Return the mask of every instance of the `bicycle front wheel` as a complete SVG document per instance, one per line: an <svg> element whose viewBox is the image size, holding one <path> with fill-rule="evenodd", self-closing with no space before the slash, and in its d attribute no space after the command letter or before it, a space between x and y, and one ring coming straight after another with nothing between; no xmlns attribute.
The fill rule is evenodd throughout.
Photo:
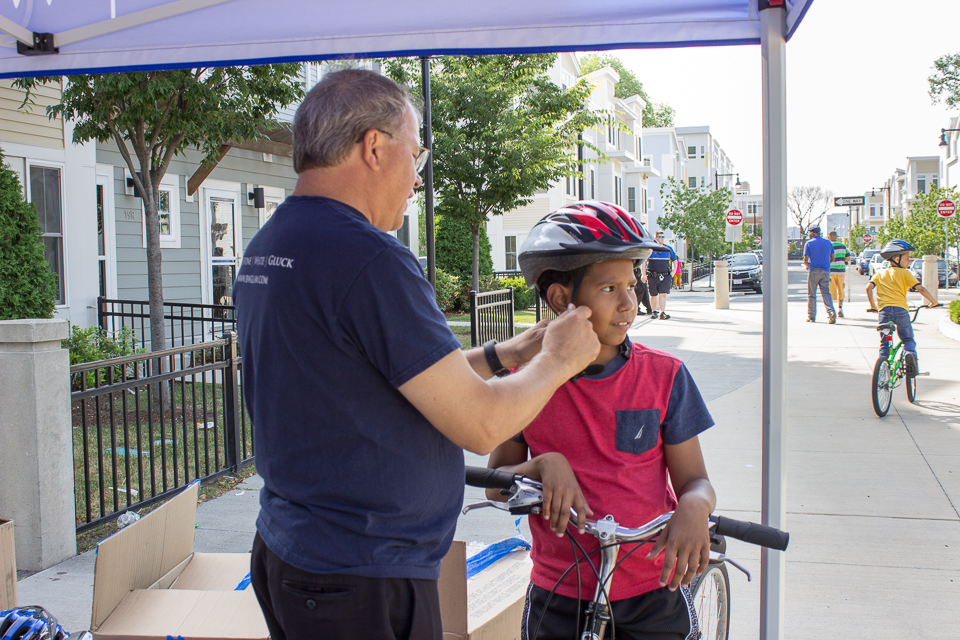
<svg viewBox="0 0 960 640"><path fill-rule="evenodd" d="M730 600L729 579L726 567L723 563L711 564L702 575L694 579L690 586L699 629L701 636L695 636L706 640L726 640L729 632L729 620Z"/></svg>
<svg viewBox="0 0 960 640"><path fill-rule="evenodd" d="M872 397L874 410L878 417L884 417L887 413L891 404L892 394L892 383L889 364L886 358L879 358L875 365L872 378Z"/></svg>

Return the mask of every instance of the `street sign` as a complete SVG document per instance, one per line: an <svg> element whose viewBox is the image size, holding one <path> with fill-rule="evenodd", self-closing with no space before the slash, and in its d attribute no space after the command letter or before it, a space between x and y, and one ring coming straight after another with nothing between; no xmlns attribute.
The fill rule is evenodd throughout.
<svg viewBox="0 0 960 640"><path fill-rule="evenodd" d="M734 226L741 224L743 217L742 213L736 209L732 209L727 212L726 217L726 222L731 225Z"/></svg>
<svg viewBox="0 0 960 640"><path fill-rule="evenodd" d="M872 241L873 237L869 234L865 234L861 237L865 243L869 243Z"/></svg>
<svg viewBox="0 0 960 640"><path fill-rule="evenodd" d="M754 244L759 246L762 242L762 238L760 237L755 237L754 240Z"/></svg>
<svg viewBox="0 0 960 640"><path fill-rule="evenodd" d="M865 204L865 196L857 196L853 197L834 197L834 206L861 206Z"/></svg>
<svg viewBox="0 0 960 640"><path fill-rule="evenodd" d="M944 218L950 218L956 213L956 205L954 201L948 199L940 200L937 206L937 211L938 215Z"/></svg>

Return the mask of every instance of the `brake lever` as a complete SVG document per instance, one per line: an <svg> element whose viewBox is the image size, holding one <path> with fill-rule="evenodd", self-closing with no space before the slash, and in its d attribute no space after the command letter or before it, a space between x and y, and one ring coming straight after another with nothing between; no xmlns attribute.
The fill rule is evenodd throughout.
<svg viewBox="0 0 960 640"><path fill-rule="evenodd" d="M746 575L748 582L752 580L751 572L734 559L724 554L711 551L710 556L711 561L720 562L725 562L737 568Z"/></svg>

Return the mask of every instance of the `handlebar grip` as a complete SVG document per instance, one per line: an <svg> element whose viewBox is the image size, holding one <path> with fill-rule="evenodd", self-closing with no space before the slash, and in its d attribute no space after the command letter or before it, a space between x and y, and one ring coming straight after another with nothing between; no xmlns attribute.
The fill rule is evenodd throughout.
<svg viewBox="0 0 960 640"><path fill-rule="evenodd" d="M711 516L710 519L716 523L715 530L717 534L741 540L750 543L782 551L786 550L789 543L789 533L761 524L733 519L722 516Z"/></svg>
<svg viewBox="0 0 960 640"><path fill-rule="evenodd" d="M468 466L465 469L465 484L470 486L483 488L496 489L509 489L513 486L516 479L520 479L521 475L503 471L496 469Z"/></svg>

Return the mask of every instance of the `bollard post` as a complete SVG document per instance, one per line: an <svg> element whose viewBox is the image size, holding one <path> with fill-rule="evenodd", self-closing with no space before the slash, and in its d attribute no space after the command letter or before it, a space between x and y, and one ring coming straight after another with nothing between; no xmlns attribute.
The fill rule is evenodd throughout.
<svg viewBox="0 0 960 640"><path fill-rule="evenodd" d="M692 259L687 265L689 282L690 286L690 291L693 292L694 276L694 265Z"/></svg>
<svg viewBox="0 0 960 640"><path fill-rule="evenodd" d="M728 262L723 260L718 260L713 263L715 267L715 285L714 289L715 295L715 309L729 309L729 291Z"/></svg>
<svg viewBox="0 0 960 640"><path fill-rule="evenodd" d="M923 262L921 284L933 297L939 301L938 288L938 256L932 255L924 255Z"/></svg>
<svg viewBox="0 0 960 640"><path fill-rule="evenodd" d="M19 569L40 571L76 555L76 522L69 361L69 352L61 348L60 341L69 336L69 325L65 320L43 319L0 321L0 455L0 517L14 520L17 565Z"/></svg>

